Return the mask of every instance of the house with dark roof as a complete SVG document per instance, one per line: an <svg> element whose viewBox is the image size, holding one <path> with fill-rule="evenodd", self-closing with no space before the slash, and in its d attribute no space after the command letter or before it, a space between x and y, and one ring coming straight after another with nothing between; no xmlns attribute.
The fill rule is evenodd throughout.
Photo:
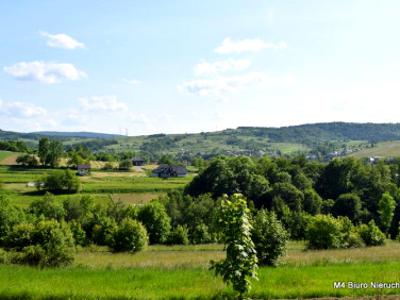
<svg viewBox="0 0 400 300"><path fill-rule="evenodd" d="M160 164L157 168L152 171L152 176L157 177L163 178L176 177L182 177L186 176L188 172L186 168L187 167L174 165Z"/></svg>
<svg viewBox="0 0 400 300"><path fill-rule="evenodd" d="M91 168L90 164L81 164L77 166L77 174L81 176L84 176L90 174Z"/></svg>
<svg viewBox="0 0 400 300"><path fill-rule="evenodd" d="M139 157L134 157L133 159L132 157L132 162L133 166L143 166L145 164L145 160Z"/></svg>

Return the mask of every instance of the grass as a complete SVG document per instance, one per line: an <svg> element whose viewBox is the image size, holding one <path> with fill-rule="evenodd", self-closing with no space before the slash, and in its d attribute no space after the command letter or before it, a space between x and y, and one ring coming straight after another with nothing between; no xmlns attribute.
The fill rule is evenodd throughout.
<svg viewBox="0 0 400 300"><path fill-rule="evenodd" d="M0 298L5 299L129 299L190 299L231 298L233 294L230 288L226 288L220 278L213 276L212 272L204 268L184 268L180 267L170 268L100 268L76 267L60 269L41 269L19 266L0 266ZM262 268L258 269L259 281L254 281L250 297L260 299L324 297L328 296L337 297L394 294L399 293L400 289L333 289L333 282L339 281L348 282L400 282L399 272L400 262L385 262L387 263L339 264L324 266L306 266L300 267L286 266L278 268Z"/></svg>
<svg viewBox="0 0 400 300"><path fill-rule="evenodd" d="M385 142L377 143L375 147L369 148L365 148L350 155L358 158L371 157L375 156L380 157L396 157L400 156L400 141L391 141L389 142Z"/></svg>

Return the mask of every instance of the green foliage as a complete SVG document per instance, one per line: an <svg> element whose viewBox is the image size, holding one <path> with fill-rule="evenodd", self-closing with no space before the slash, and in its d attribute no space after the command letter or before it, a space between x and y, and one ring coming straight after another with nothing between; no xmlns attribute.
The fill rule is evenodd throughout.
<svg viewBox="0 0 400 300"><path fill-rule="evenodd" d="M67 199L63 201L63 206L65 213L65 220L67 221L76 220L83 223L93 216L95 209L95 202L93 198L89 195L84 195L80 197L67 198Z"/></svg>
<svg viewBox="0 0 400 300"><path fill-rule="evenodd" d="M19 209L12 205L8 198L4 195L0 195L0 246L4 245L4 239L9 233L15 225L23 222L25 218L23 212Z"/></svg>
<svg viewBox="0 0 400 300"><path fill-rule="evenodd" d="M88 245L88 241L87 238L86 233L79 222L75 220L73 220L68 224L69 226L74 239L76 245L83 246L84 246Z"/></svg>
<svg viewBox="0 0 400 300"><path fill-rule="evenodd" d="M274 266L277 264L279 257L285 253L286 247L286 243L288 239L288 234L281 224L277 219L275 214L273 212L269 213L268 211L264 210L260 210L254 219L253 224L252 239L254 243L257 254L258 260L261 265L269 265Z"/></svg>
<svg viewBox="0 0 400 300"><path fill-rule="evenodd" d="M310 221L308 224L306 234L309 249L321 249L340 248L342 243L341 232L341 225L339 221L333 217L329 215L316 215L310 219Z"/></svg>
<svg viewBox="0 0 400 300"><path fill-rule="evenodd" d="M38 217L42 216L49 219L54 219L60 221L65 217L65 211L62 202L58 201L52 194L46 193L42 199L37 199L32 201L28 209L29 213L33 214Z"/></svg>
<svg viewBox="0 0 400 300"><path fill-rule="evenodd" d="M159 202L154 201L150 203L143 206L139 211L138 215L138 219L146 228L149 235L149 240L150 244L157 244L166 242L171 229L171 220L166 211L165 207Z"/></svg>
<svg viewBox="0 0 400 300"><path fill-rule="evenodd" d="M47 175L43 180L44 185L42 187L39 183L38 189L48 191L52 193L75 193L79 191L81 187L79 179L71 170L66 170L62 171L58 170Z"/></svg>
<svg viewBox="0 0 400 300"><path fill-rule="evenodd" d="M191 242L194 244L203 244L207 243L214 242L214 240L209 232L209 230L208 226L203 223L199 223L201 224L197 224L192 231L190 237Z"/></svg>
<svg viewBox="0 0 400 300"><path fill-rule="evenodd" d="M396 206L396 203L393 197L387 192L382 195L382 196L378 203L378 212L380 220L381 227L383 231L387 233L389 229L393 219Z"/></svg>
<svg viewBox="0 0 400 300"><path fill-rule="evenodd" d="M128 159L121 161L119 164L119 170L130 170L133 166L132 161L129 159Z"/></svg>
<svg viewBox="0 0 400 300"><path fill-rule="evenodd" d="M367 246L375 246L384 245L385 241L385 235L380 230L373 220L372 220L367 224L361 224L358 229L359 234Z"/></svg>
<svg viewBox="0 0 400 300"><path fill-rule="evenodd" d="M112 249L117 252L122 251L137 252L143 250L147 245L148 241L147 232L143 225L139 222L135 220L129 219L125 219L118 227L116 231L114 232L111 244Z"/></svg>
<svg viewBox="0 0 400 300"><path fill-rule="evenodd" d="M38 154L38 155L42 164L46 166L49 166L53 168L57 167L61 158L63 154L63 145L60 141L54 140L50 140L46 137L39 139Z"/></svg>
<svg viewBox="0 0 400 300"><path fill-rule="evenodd" d="M247 207L246 200L239 194L235 194L229 199L225 198L221 204L221 218L220 220L224 235L223 239L226 246L226 259L219 262L212 262L212 269L214 269L216 274L223 277L224 282L231 283L234 290L238 292L241 297L251 288L251 284L250 279L257 277L256 271L257 267L257 257L255 247L251 237L252 226L250 220L250 212Z"/></svg>
<svg viewBox="0 0 400 300"><path fill-rule="evenodd" d="M359 196L355 194L351 193L346 193L348 194L343 194L339 196L337 200L335 202L332 208L332 212L334 216L347 216L349 219L354 221L358 221L361 214L361 201Z"/></svg>
<svg viewBox="0 0 400 300"><path fill-rule="evenodd" d="M27 167L35 167L39 165L39 161L36 157L35 155L29 154L24 154L19 156L18 156L16 160L16 163Z"/></svg>
<svg viewBox="0 0 400 300"><path fill-rule="evenodd" d="M185 226L179 225L171 231L169 235L167 240L167 244L174 245L189 245L188 230Z"/></svg>
<svg viewBox="0 0 400 300"><path fill-rule="evenodd" d="M117 224L114 219L107 216L95 214L92 220L87 223L92 227L89 230L89 235L91 240L95 243L99 245L111 245L114 233L117 229Z"/></svg>

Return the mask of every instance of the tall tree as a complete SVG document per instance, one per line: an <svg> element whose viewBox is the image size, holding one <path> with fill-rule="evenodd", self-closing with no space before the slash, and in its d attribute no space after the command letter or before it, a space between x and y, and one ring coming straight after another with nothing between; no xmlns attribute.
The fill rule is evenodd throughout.
<svg viewBox="0 0 400 300"><path fill-rule="evenodd" d="M52 140L51 140L49 144L49 148L48 155L46 160L47 164L51 166L53 168L57 167L59 165L59 161L61 158L63 154L63 145L60 141Z"/></svg>
<svg viewBox="0 0 400 300"><path fill-rule="evenodd" d="M380 219L380 223L382 228L385 233L387 233L392 221L394 214L394 212L396 207L396 203L394 199L390 194L386 192L382 196L378 203L378 212Z"/></svg>
<svg viewBox="0 0 400 300"><path fill-rule="evenodd" d="M39 140L38 153L39 158L42 165L46 165L47 163L47 159L49 152L49 148L50 142L48 138L46 137L44 137Z"/></svg>

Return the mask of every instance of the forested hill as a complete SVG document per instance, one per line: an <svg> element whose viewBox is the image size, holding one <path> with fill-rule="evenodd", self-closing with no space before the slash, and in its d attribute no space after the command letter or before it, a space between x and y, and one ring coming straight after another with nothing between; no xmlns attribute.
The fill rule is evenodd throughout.
<svg viewBox="0 0 400 300"><path fill-rule="evenodd" d="M188 156L200 155L205 157L221 154L231 155L246 154L251 155L270 154L313 153L326 155L333 151L338 151L342 154L348 154L373 145L378 142L391 141L400 141L400 123L391 124L331 122L333 123L326 123L308 124L276 128L270 127L241 127L214 132L206 132L186 134L157 134L145 136L125 136L86 132L45 132L23 133L0 131L0 140L12 140L19 139L24 141L33 147L41 137L46 136L63 141L64 145L81 144L93 150L102 150L115 152L132 151L152 156L157 156L168 153L173 155Z"/></svg>

